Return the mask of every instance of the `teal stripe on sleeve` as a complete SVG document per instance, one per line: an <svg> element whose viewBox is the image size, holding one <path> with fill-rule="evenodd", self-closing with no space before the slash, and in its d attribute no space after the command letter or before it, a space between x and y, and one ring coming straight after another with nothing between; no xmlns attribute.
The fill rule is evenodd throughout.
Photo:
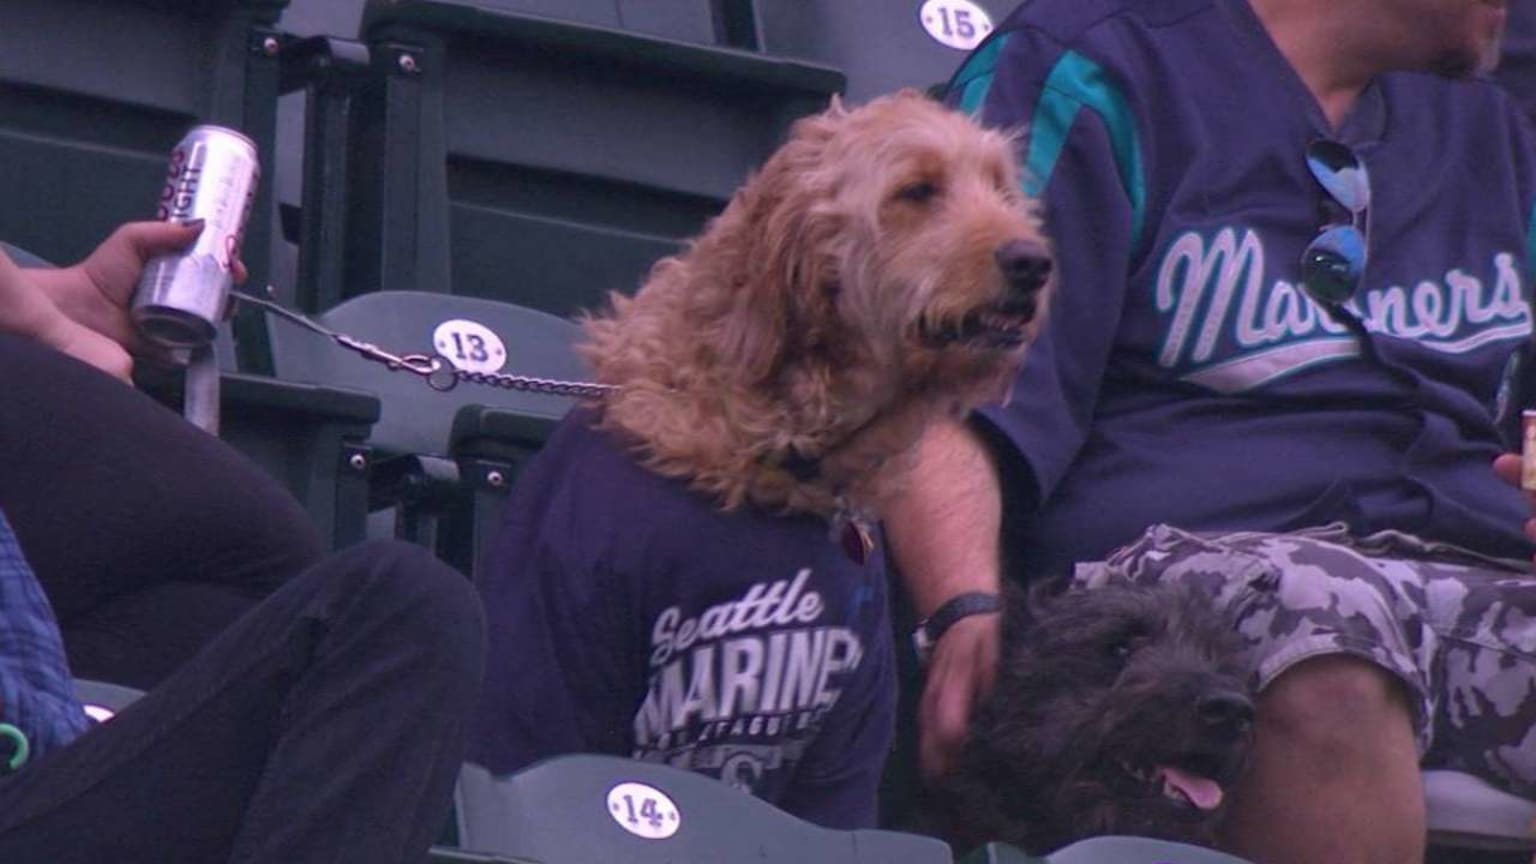
<svg viewBox="0 0 1536 864"><path fill-rule="evenodd" d="M1026 192L1037 196L1048 184L1079 111L1085 108L1097 114L1107 130L1117 167L1132 213L1131 240L1133 247L1139 244L1146 217L1146 181L1135 117L1122 93L1112 84L1102 67L1077 52L1068 51L1061 57L1048 76L1029 128L1029 146L1026 161Z"/></svg>
<svg viewBox="0 0 1536 864"><path fill-rule="evenodd" d="M1048 76L1028 130L1029 142L1025 163L1025 193L1037 198L1048 184L1079 111L1085 108L1096 113L1107 129L1120 177L1132 210L1131 238L1133 246L1139 243L1146 219L1146 182L1135 118L1122 93L1114 87L1101 67L1080 54L1069 50L1061 57ZM960 109L973 114L980 113L994 81L999 57L1012 34L1003 34L989 41L965 61L952 80L949 91L958 95ZM1532 241L1536 244L1536 223L1532 223Z"/></svg>
<svg viewBox="0 0 1536 864"><path fill-rule="evenodd" d="M959 92L959 109L974 115L980 112L994 78L998 57L1013 34L1004 34L990 40L970 56L957 71L949 88L951 92Z"/></svg>

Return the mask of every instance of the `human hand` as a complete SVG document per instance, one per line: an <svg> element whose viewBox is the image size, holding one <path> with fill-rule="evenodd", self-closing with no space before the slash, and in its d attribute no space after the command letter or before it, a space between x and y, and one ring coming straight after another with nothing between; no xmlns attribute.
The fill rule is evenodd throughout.
<svg viewBox="0 0 1536 864"><path fill-rule="evenodd" d="M1517 488L1521 488L1521 481L1523 470L1523 463L1522 456L1517 453L1506 453L1498 456L1493 463L1493 469L1498 476ZM1526 519L1523 528L1525 535L1536 543L1536 518ZM1532 508L1536 512L1536 493L1526 490L1524 494Z"/></svg>
<svg viewBox="0 0 1536 864"><path fill-rule="evenodd" d="M971 714L977 703L989 694L996 675L1001 643L1001 614L991 613L967 616L952 624L933 646L919 712L919 764L924 777L931 780L943 775L951 766L968 737Z"/></svg>
<svg viewBox="0 0 1536 864"><path fill-rule="evenodd" d="M128 384L132 384L133 360L123 345L55 311L33 335L34 339L40 343L80 360Z"/></svg>
<svg viewBox="0 0 1536 864"><path fill-rule="evenodd" d="M72 267L26 271L58 310L72 322L109 339L126 349L137 350L143 347L129 314L129 305L143 268L151 258L183 249L195 239L203 227L200 221L187 224L155 221L128 223L119 227L85 259Z"/></svg>

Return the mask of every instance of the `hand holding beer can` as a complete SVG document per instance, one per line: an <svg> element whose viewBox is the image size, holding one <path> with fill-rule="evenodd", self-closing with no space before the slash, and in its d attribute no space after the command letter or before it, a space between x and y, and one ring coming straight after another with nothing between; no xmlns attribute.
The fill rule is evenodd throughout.
<svg viewBox="0 0 1536 864"><path fill-rule="evenodd" d="M148 339L169 348L193 348L210 344L227 312L235 265L261 172L254 142L234 130L205 124L192 129L173 149L156 217L164 221L187 222L203 219L204 227L193 245L178 253L158 257L147 263L132 303L132 315L141 333Z"/></svg>

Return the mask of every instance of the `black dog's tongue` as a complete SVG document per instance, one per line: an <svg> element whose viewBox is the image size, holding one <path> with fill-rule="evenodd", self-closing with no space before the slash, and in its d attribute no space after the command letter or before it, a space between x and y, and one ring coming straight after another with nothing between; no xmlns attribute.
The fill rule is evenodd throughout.
<svg viewBox="0 0 1536 864"><path fill-rule="evenodd" d="M1197 808L1204 811L1214 810L1219 807L1223 799L1223 792L1219 784L1210 779L1191 774L1172 766L1158 766L1157 772L1163 783L1164 794L1170 797L1180 796Z"/></svg>

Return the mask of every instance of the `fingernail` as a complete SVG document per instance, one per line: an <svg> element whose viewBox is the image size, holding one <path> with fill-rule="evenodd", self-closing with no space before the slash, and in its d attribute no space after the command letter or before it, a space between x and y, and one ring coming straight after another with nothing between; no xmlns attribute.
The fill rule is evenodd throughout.
<svg viewBox="0 0 1536 864"><path fill-rule="evenodd" d="M206 220L201 218L197 218L183 223L183 225L189 228L200 230L204 227Z"/></svg>

